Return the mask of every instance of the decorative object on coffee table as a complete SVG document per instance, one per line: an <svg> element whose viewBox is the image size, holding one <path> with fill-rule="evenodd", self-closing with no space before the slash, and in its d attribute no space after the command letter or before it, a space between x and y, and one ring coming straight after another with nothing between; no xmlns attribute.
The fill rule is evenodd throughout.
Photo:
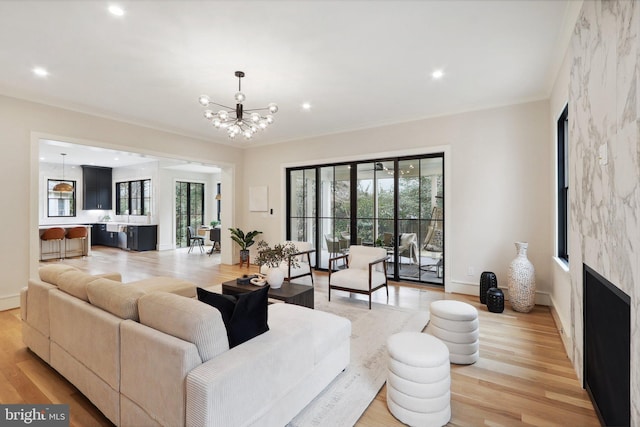
<svg viewBox="0 0 640 427"><path fill-rule="evenodd" d="M498 288L491 288L487 291L486 300L487 300L486 304L489 311L495 313L502 313L504 310L504 294L502 290Z"/></svg>
<svg viewBox="0 0 640 427"><path fill-rule="evenodd" d="M272 289L277 289L281 287L285 277L285 273L282 267L282 262L289 262L295 267L299 266L297 260L294 256L297 252L295 245L291 243L275 244L272 248L263 240L258 243L258 255L254 260L257 265L270 267L266 273L266 279Z"/></svg>
<svg viewBox="0 0 640 427"><path fill-rule="evenodd" d="M254 238L258 235L262 233L261 231L251 231L245 234L241 229L237 228L228 228L231 233L231 237L240 247L240 266L242 266L245 262L248 269L249 265L249 252L248 248L254 244L255 242Z"/></svg>
<svg viewBox="0 0 640 427"><path fill-rule="evenodd" d="M509 299L513 309L516 311L526 313L532 310L535 304L535 271L534 267L527 257L528 242L516 242L517 255L515 259L510 263L508 277L508 283Z"/></svg>
<svg viewBox="0 0 640 427"><path fill-rule="evenodd" d="M479 293L480 301L483 305L487 303L487 292L490 288L494 288L498 287L496 275L492 272L483 272L480 277L480 288Z"/></svg>

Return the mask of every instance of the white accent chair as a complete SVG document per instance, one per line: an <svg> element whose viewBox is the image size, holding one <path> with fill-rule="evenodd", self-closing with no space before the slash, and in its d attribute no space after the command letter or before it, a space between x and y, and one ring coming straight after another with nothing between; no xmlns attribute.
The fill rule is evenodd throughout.
<svg viewBox="0 0 640 427"><path fill-rule="evenodd" d="M290 259L281 263L279 267L284 273L286 282L294 279L307 276L311 276L311 285L315 284L314 283L311 264L311 254L315 252L315 250L312 243L299 241L285 241L284 244L291 243L296 247L296 254L291 255ZM266 274L268 266L261 266L261 273ZM290 260L296 256L297 266L293 265Z"/></svg>
<svg viewBox="0 0 640 427"><path fill-rule="evenodd" d="M349 292L369 295L369 309L371 309L371 294L375 291L384 287L389 297L386 274L388 257L385 249L380 247L372 247L368 246L352 245L348 254L329 259L329 276L328 299L331 300L331 290L340 290ZM334 271L333 264L340 259L347 259L347 268L336 271Z"/></svg>

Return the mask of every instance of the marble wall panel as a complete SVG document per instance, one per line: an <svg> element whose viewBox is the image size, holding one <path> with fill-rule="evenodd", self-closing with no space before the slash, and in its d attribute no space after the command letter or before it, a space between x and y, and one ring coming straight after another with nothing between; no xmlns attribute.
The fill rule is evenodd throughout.
<svg viewBox="0 0 640 427"><path fill-rule="evenodd" d="M640 3L627 0L585 2L575 27L571 45L572 59L569 94L570 155L570 257L574 358L577 373L582 374L583 353L582 290L583 283L582 264L587 264L621 289L631 297L631 398L632 404L631 425L640 425L640 320L638 316L640 289L640 144L640 90L638 82L640 66ZM607 163L602 165L600 149L606 151Z"/></svg>

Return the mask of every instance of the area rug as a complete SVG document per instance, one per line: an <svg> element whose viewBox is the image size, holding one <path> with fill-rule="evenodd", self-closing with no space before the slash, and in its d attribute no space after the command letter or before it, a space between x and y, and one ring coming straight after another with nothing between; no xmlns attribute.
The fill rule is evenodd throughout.
<svg viewBox="0 0 640 427"><path fill-rule="evenodd" d="M289 427L324 426L350 426L354 425L385 383L387 372L387 356L386 341L389 336L400 331L422 331L430 319L428 311L415 311L381 304L373 303L370 311L368 307L368 301L353 299L332 295L332 301L328 303L326 292L316 290L314 297L315 301L315 309L335 314L349 319L352 323L351 350L351 360L349 366L319 395L288 424Z"/></svg>

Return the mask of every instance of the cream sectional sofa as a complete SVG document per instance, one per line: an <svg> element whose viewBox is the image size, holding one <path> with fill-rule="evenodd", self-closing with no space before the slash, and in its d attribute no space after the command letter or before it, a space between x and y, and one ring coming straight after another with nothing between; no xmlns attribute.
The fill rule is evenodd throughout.
<svg viewBox="0 0 640 427"><path fill-rule="evenodd" d="M21 294L21 314L23 321L23 339L26 345L70 381L114 423L123 426L242 426L247 425L284 426L339 374L349 363L350 322L337 316L288 304L270 304L268 316L269 331L229 350L226 330L219 311L195 299L195 284L171 278L155 278L124 284L120 283L120 274L92 276L61 264L40 268L40 279L31 279Z"/></svg>

